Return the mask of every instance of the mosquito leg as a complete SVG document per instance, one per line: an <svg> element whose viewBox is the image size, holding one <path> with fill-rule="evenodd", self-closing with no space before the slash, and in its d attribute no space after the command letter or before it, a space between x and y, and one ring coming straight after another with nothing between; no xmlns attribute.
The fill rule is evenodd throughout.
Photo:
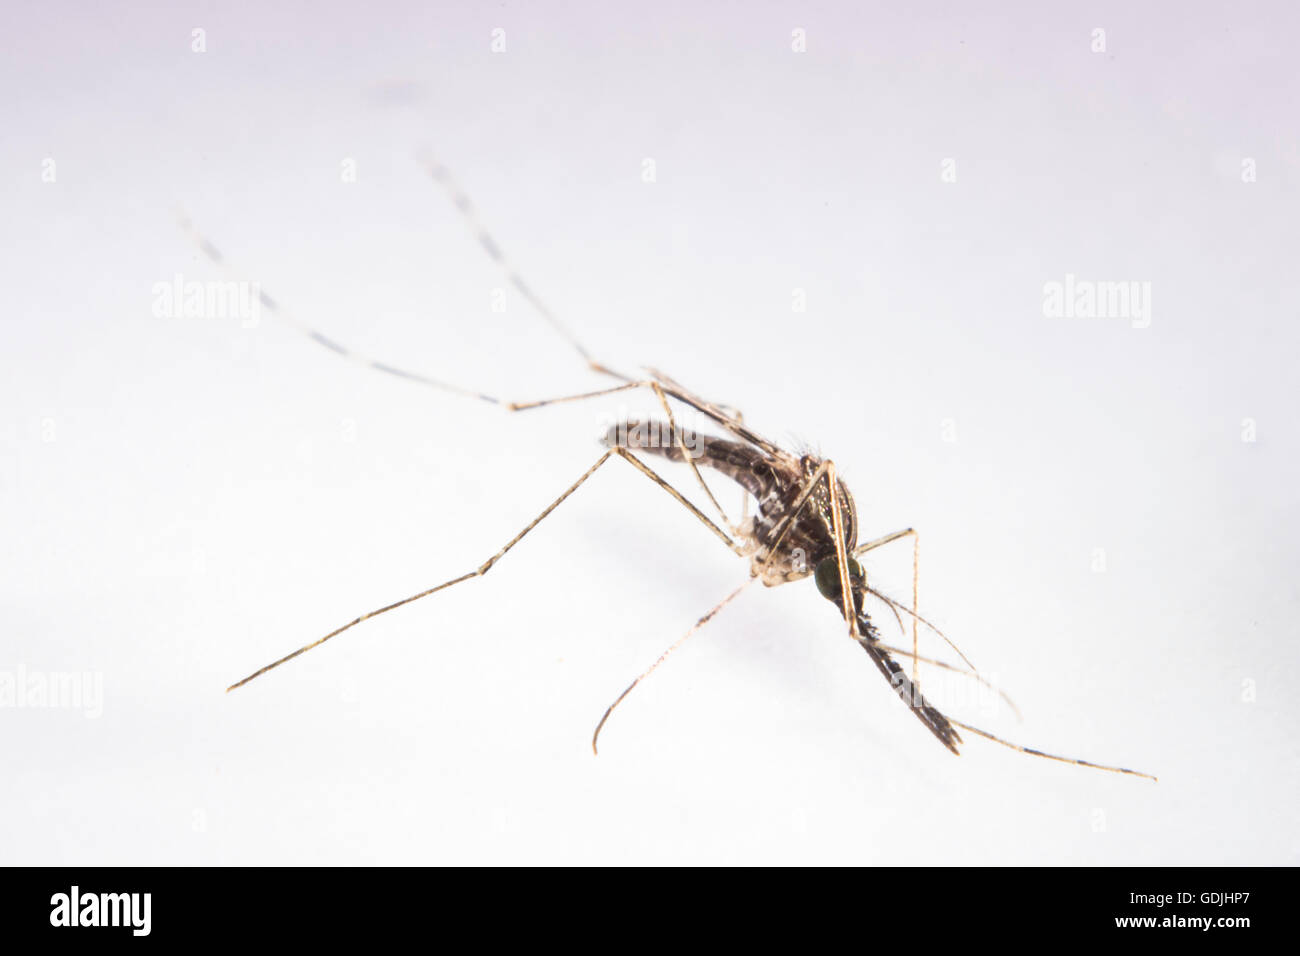
<svg viewBox="0 0 1300 956"><path fill-rule="evenodd" d="M535 409L563 403L581 401L613 394L638 388L649 387L655 383L648 381L633 381L622 385L581 393L524 402L501 402L508 411L516 412Z"/></svg>
<svg viewBox="0 0 1300 956"><path fill-rule="evenodd" d="M741 508L740 517L742 525L748 520L748 512L749 494L742 489L741 492ZM743 425L743 413L738 409L732 408L724 409L730 412L734 418L736 422Z"/></svg>
<svg viewBox="0 0 1300 956"><path fill-rule="evenodd" d="M852 554L855 558L865 553L904 537L916 534L914 529L909 528L886 535L855 547Z"/></svg>
<svg viewBox="0 0 1300 956"><path fill-rule="evenodd" d="M630 378L596 361L578 339L541 300L507 259L502 249L482 223L472 202L451 175L448 169L428 153L419 157L429 176L445 190L486 253L498 266L515 289L574 350L588 367L595 372L630 382Z"/></svg>
<svg viewBox="0 0 1300 956"><path fill-rule="evenodd" d="M733 409L711 403L692 393L663 372L649 367L649 374L663 386L665 393L705 415L738 437L767 453L776 456L784 454L781 449L745 426L741 415Z"/></svg>
<svg viewBox="0 0 1300 956"><path fill-rule="evenodd" d="M1156 776L1135 770L1052 754L1017 744L966 723L948 717L927 702L917 686L911 683L903 670L889 655L890 650L906 655L906 651L899 651L882 643L871 622L864 619L862 629L867 636L859 642L916 715L954 754L958 753L956 744L963 742L954 728L959 727L1016 751L1061 762L1156 780ZM937 660L930 660L929 663L972 676L991 689L997 690L973 670L967 672ZM861 594L870 593L897 607L897 602L864 586ZM1018 716L1020 712L1005 693L998 691Z"/></svg>
<svg viewBox="0 0 1300 956"><path fill-rule="evenodd" d="M695 463L695 456L686 447L683 432L676 426L676 421L663 389L658 382L653 382L652 387L667 417L670 433L682 458L688 465L723 522L735 535L737 528L731 522Z"/></svg>
<svg viewBox="0 0 1300 956"><path fill-rule="evenodd" d="M680 401L695 408L726 427L731 427L729 417L706 402L671 386L666 390L651 380L633 380L600 366L599 370L624 380L623 384L603 389L539 400L515 402L383 362L357 352L297 318L267 293L259 290L259 304L270 314L320 346L357 365L456 395L476 399L514 411L521 411L596 398L638 388L653 388L663 401L665 392ZM204 256L225 273L237 280L240 275L214 242L198 231L193 222L182 213L178 216L180 225Z"/></svg>
<svg viewBox="0 0 1300 956"><path fill-rule="evenodd" d="M1051 754L1017 744L960 721L948 718L950 723L1004 746L1022 753L1067 763L1118 773L1140 776L1155 781L1156 777L1150 774L1116 766L1098 764L1090 761ZM1009 695L985 679L962 654L963 659L970 667L969 671L932 658L920 657L920 661L970 677L999 694L1019 720L1023 719L1019 710ZM864 589L896 610L902 606L891 598L871 588ZM914 621L918 620L945 640L960 654L960 650L940 631L919 615L914 615ZM906 651L877 642L877 647L905 656L913 656ZM889 541L902 536L907 532L902 532L888 537Z"/></svg>
<svg viewBox="0 0 1300 956"><path fill-rule="evenodd" d="M1020 710L1007 693L993 684L976 671L954 665L938 659L925 656L918 656L920 661L974 680L991 691L999 695L1015 715L1018 721L1023 720ZM890 653L909 658L913 657L913 652L879 642L879 646Z"/></svg>
<svg viewBox="0 0 1300 956"><path fill-rule="evenodd" d="M599 734L613 712L641 681L647 677L689 638L707 623L724 607L730 603L756 579L751 576L746 582L737 588L705 614L680 638L661 654L651 666L637 677L632 682L605 711L594 731L592 741L593 754L598 753L597 746Z"/></svg>
<svg viewBox="0 0 1300 956"><path fill-rule="evenodd" d="M604 389L540 400L515 402L383 362L357 352L297 318L267 293L259 290L259 304L273 317L293 328L316 344L357 365L446 392L504 407L510 411L520 411L595 398L638 388L654 388L661 398L667 395L697 410L743 439L771 454L780 452L777 448L746 428L726 412L671 383L666 388L651 380L631 380L596 363L593 368L623 380L623 384ZM241 277L214 242L199 232L192 221L182 213L178 217L182 228L204 256L225 273L236 279Z"/></svg>
<svg viewBox="0 0 1300 956"><path fill-rule="evenodd" d="M293 328L316 344L357 365L446 392L504 407L510 411L519 411L551 405L600 397L636 388L651 387L654 383L650 381L627 381L619 386L539 401L514 402L402 368L368 357L333 339L295 316L264 291L259 291L259 304L275 318ZM179 218L180 225L206 258L233 278L238 278L239 274L214 242L199 232L191 220L182 213Z"/></svg>
<svg viewBox="0 0 1300 956"><path fill-rule="evenodd" d="M913 682L919 684L919 675L917 670L919 643L917 628L919 605L918 601L919 587L919 533L909 528L902 531L893 533L856 548L853 553L855 557L903 537L911 536L913 541L912 633L913 649L911 656L913 664L912 677Z"/></svg>
<svg viewBox="0 0 1300 956"><path fill-rule="evenodd" d="M924 617L910 610L891 597L875 589L868 586L866 591L896 610L900 610L911 616L923 626L934 633L956 652L972 671L978 671L978 669L953 641L942 631Z"/></svg>
<svg viewBox="0 0 1300 956"><path fill-rule="evenodd" d="M996 687L981 675L973 666L959 667L937 659L881 643L887 651L963 675L971 677L987 688L997 693L1014 713L1018 721L1024 720L1018 707L1006 692ZM889 596L871 587L865 587L866 592L881 601L891 612L895 618L901 634L906 633L899 610L912 613ZM951 641L928 622L916 615L919 620L951 645ZM969 666L969 661L953 646Z"/></svg>
<svg viewBox="0 0 1300 956"><path fill-rule="evenodd" d="M316 344L357 365L453 394L476 399L495 405L503 405L513 410L544 406L562 401L607 394L627 388L644 387L651 383L635 381L593 360L581 344L539 300L505 261L498 246L484 230L476 226L476 234L487 252L504 267L512 282L560 336L573 347L591 369L624 381L624 386L566 398L524 403L513 403L499 397L386 363L362 354L339 342L298 318L267 293L259 290L259 305L274 318L293 328ZM200 232L192 221L182 212L178 217L180 226L206 258L235 280L242 277L214 242ZM472 226L476 221L468 201L453 183L448 188L461 211L469 216Z"/></svg>
<svg viewBox="0 0 1300 956"><path fill-rule="evenodd" d="M743 555L743 549L736 542L675 488L636 456L622 446L616 446L610 449L610 453L618 455L626 460L667 492L694 515L702 523L707 527L737 555Z"/></svg>
<svg viewBox="0 0 1300 956"><path fill-rule="evenodd" d="M1123 774L1133 775L1156 781L1156 776L1143 772L1117 766L1104 765L1081 759L1062 756L1048 753L1020 745L959 721L953 720L953 724L987 739L1021 753L1075 765Z"/></svg>
<svg viewBox="0 0 1300 956"><path fill-rule="evenodd" d="M483 576L530 531L549 515L560 504L569 497L612 457L613 451L604 454L567 489L499 550L475 569L406 598L360 616L343 626L258 670L227 688L228 692L246 684L259 676L316 647L336 636L365 621L473 578Z"/></svg>
<svg viewBox="0 0 1300 956"><path fill-rule="evenodd" d="M423 161L430 175L448 190L454 203L469 222L485 251L505 269L512 283L592 370L619 379L623 384L614 388L541 401L515 402L380 361L357 352L296 317L268 294L259 290L259 304L270 314L320 346L355 364L446 392L472 398L516 411L609 394L626 389L649 386L651 382L635 380L596 361L581 343L540 300L506 261L499 246L478 222L471 202L452 180L445 167L429 158ZM778 448L744 426L739 417L692 394L668 378L651 370L652 377L663 379L665 393L699 411L739 437L770 454L779 454ZM198 231L194 223L182 212L178 217L180 225L204 256L220 269L236 279L241 277L214 242Z"/></svg>
<svg viewBox="0 0 1300 956"><path fill-rule="evenodd" d="M913 624L913 656L913 660L924 660L915 656L918 646L917 624L927 628L945 642L966 664L972 672L978 673L978 669L964 652L941 630L919 614L918 604L919 556L919 533L910 528L881 537L858 547L853 554L857 556L906 536L912 536L914 541L913 552L913 603L910 611L892 598L868 586L867 591L897 611L902 610L911 617Z"/></svg>
<svg viewBox="0 0 1300 956"><path fill-rule="evenodd" d="M732 420L708 404L687 393L680 392L653 379L626 382L620 385L593 391L524 402L497 401L510 411L525 411L563 403L579 401L605 396L639 388L647 388L653 391L662 404L670 422L676 433L675 418L666 399L671 398L706 415L725 428L729 428ZM691 457L679 441L678 446L687 460Z"/></svg>
<svg viewBox="0 0 1300 956"><path fill-rule="evenodd" d="M327 336L310 325L300 320L264 291L259 291L259 305L274 317L322 347L355 364L446 392L483 401L495 405L504 404L501 399L416 372L396 367L361 354ZM180 214L180 225L203 254L215 265L233 278L239 278L239 274L215 244L200 232L185 215Z"/></svg>
<svg viewBox="0 0 1300 956"><path fill-rule="evenodd" d="M639 388L652 388L672 418L666 402L668 396L694 408L737 435L769 452L776 452L775 447L739 424L725 412L671 383L666 388L653 380L632 381L617 373L608 373L624 380L623 384L593 391L525 402L510 401L373 359L355 351L294 316L267 293L259 290L259 302L270 314L320 346L347 360L364 367L446 392L483 401L514 412L597 398ZM202 253L218 268L237 279L239 275L215 243L202 234L185 215L180 214L180 225ZM691 459L686 457L698 479L726 524L730 522Z"/></svg>
<svg viewBox="0 0 1300 956"><path fill-rule="evenodd" d="M868 593L864 577L859 576L854 582L850 567L849 550L846 546L835 465L832 461L825 459L810 478L783 521L776 543L786 534L819 482L827 480L830 491L830 506L837 567L841 590L838 597L849 624L850 634L865 651L911 711L952 753L959 754L957 746L962 740L950 720L925 699L917 685L909 679L905 671L890 655L880 640L876 627L860 606Z"/></svg>
<svg viewBox="0 0 1300 956"><path fill-rule="evenodd" d="M762 448L766 447L762 440L744 428L740 414L734 410L721 408L706 402L683 389L662 373L650 369L655 378L643 381L634 381L597 391L533 401L503 403L508 411L523 411L568 402L580 401L638 388L648 388L653 391L667 417L670 434L681 458L689 467L717 513L733 534L739 534L739 526L733 523L713 492L695 462L696 456L686 447L684 431L678 427L676 417L668 400L672 398L708 417L724 428ZM747 513L747 498L742 491L742 511Z"/></svg>
<svg viewBox="0 0 1300 956"><path fill-rule="evenodd" d="M616 456L627 460L686 507L735 552L738 546L719 528L674 488L633 455L621 448L612 448L606 452L570 486L500 549L476 568L418 593L355 618L351 622L263 667L228 687L227 692L242 686L265 673L320 645L363 622L473 578L484 576L496 563L581 486L605 463Z"/></svg>
<svg viewBox="0 0 1300 956"><path fill-rule="evenodd" d="M780 545L808 503L813 492L822 481L827 481L829 486L832 517L832 535L835 545L838 574L840 579L840 592L841 610L848 624L850 636L857 640L861 640L856 614L852 604L852 590L850 582L849 557L844 539L845 531L842 518L834 462L825 459L809 478L783 518L773 530L771 543L767 545L769 562L779 552Z"/></svg>
<svg viewBox="0 0 1300 956"><path fill-rule="evenodd" d="M861 641L861 634L858 626L856 610L853 606L853 594L850 579L849 555L846 546L843 518L841 511L837 475L834 463L828 459L818 471L824 470L830 493L830 508L832 515L832 528L841 587L841 597L845 615L848 620L850 636Z"/></svg>

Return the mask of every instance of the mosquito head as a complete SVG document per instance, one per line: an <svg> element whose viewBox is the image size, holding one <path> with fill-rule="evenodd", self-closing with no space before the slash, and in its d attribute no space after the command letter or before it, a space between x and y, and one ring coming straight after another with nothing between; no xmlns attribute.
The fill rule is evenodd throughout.
<svg viewBox="0 0 1300 956"><path fill-rule="evenodd" d="M841 584L837 556L832 554L818 563L814 573L815 584L823 597L838 604L841 597ZM865 582L861 567L851 556L848 560L850 587L856 593L861 589Z"/></svg>

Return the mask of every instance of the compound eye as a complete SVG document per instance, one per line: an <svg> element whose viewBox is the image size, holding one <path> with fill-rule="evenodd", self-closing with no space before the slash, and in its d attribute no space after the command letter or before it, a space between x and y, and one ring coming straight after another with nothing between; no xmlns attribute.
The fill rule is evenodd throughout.
<svg viewBox="0 0 1300 956"><path fill-rule="evenodd" d="M820 561L814 573L815 583L821 595L831 601L839 600L841 593L841 588L837 558L833 555ZM850 581L862 578L862 570L859 564L853 559L849 557L848 564Z"/></svg>

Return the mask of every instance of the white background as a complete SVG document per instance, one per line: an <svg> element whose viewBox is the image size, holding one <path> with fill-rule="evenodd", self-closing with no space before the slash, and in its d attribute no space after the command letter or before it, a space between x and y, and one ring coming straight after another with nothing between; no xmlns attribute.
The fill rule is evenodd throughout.
<svg viewBox="0 0 1300 956"><path fill-rule="evenodd" d="M0 361L0 672L98 674L102 716L71 708L0 708L0 859L12 863L658 862L1284 864L1300 860L1297 758L1297 204L1300 180L1294 14L1286 3L998 5L722 4L180 5L117 11L47 4L8 9L0 77L3 327ZM1025 711L1022 725L961 684L928 677L925 688L952 714L1044 749L1153 771L1159 784L1028 758L972 737L954 759L907 713L809 582L746 593L627 699L591 756L592 726L619 690L747 573L745 566L633 470L614 462L486 577L363 626L229 696L226 684L361 613L473 568L595 460L604 424L645 407L630 399L514 415L350 366L273 320L155 318L155 283L223 279L174 223L183 206L248 280L333 337L392 362L521 400L600 387L516 294L494 314L491 290L508 285L414 158L429 147L456 173L519 270L598 355L618 368L657 365L783 442L806 442L837 461L856 496L865 538L913 525L922 531L922 607ZM1043 286L1066 278L1151 283L1152 323L1044 316ZM910 553L896 544L868 564L874 583L908 596Z"/></svg>

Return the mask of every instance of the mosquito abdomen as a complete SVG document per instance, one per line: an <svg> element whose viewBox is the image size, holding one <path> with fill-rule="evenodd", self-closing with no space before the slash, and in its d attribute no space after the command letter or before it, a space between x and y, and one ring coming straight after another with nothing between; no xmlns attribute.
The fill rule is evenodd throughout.
<svg viewBox="0 0 1300 956"><path fill-rule="evenodd" d="M607 447L620 447L659 455L675 462L683 462L688 455L694 464L717 470L760 500L770 488L773 471L762 453L745 444L702 434L657 420L644 421L624 421L610 427L602 440Z"/></svg>

